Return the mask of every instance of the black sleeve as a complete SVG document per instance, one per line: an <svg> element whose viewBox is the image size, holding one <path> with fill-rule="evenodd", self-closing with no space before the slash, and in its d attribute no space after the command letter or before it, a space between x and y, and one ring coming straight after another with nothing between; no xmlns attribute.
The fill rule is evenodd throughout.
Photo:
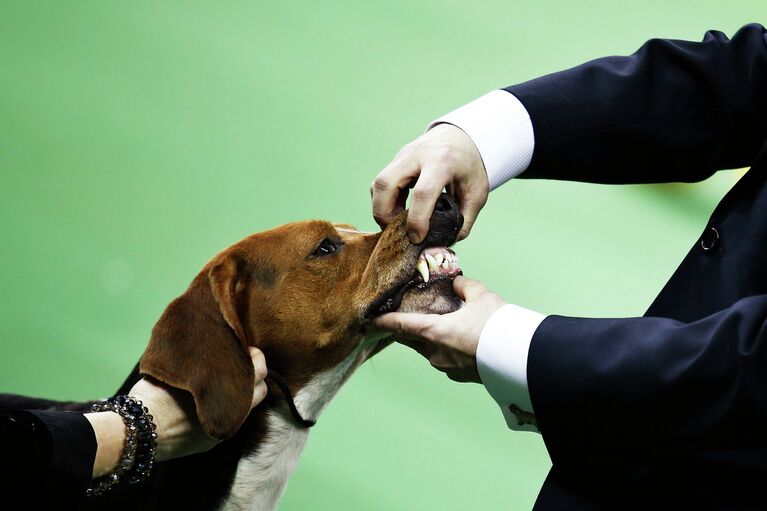
<svg viewBox="0 0 767 511"><path fill-rule="evenodd" d="M534 129L535 147L530 167L520 177L570 180L603 183L691 182L705 179L718 170L749 166L767 137L767 38L764 27L754 24L745 26L730 40L721 32L709 31L702 42L654 39L647 42L632 56L603 58L506 89L521 101L530 114Z"/></svg>
<svg viewBox="0 0 767 511"><path fill-rule="evenodd" d="M767 424L767 294L742 299L726 309L690 324L664 318L590 319L549 316L540 325L532 339L528 360L528 381L532 403L543 437L553 461L599 456L629 456L636 459L689 450L723 449L733 450L763 446Z"/></svg>
<svg viewBox="0 0 767 511"><path fill-rule="evenodd" d="M92 427L83 414L75 412L41 411L17 411L0 414L0 473L5 474L0 479L3 501L23 503L26 509L70 509L83 494L90 481L96 452L96 440Z"/></svg>

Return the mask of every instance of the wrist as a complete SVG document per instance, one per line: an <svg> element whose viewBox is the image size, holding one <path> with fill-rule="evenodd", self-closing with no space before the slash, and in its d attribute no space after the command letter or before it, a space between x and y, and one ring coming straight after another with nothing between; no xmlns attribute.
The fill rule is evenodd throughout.
<svg viewBox="0 0 767 511"><path fill-rule="evenodd" d="M508 304L498 295L494 293L487 293L483 298L485 302L481 304L485 313L478 317L478 321L473 329L473 333L470 337L469 353L476 358L478 354L479 345L487 326L497 311Z"/></svg>
<svg viewBox="0 0 767 511"><path fill-rule="evenodd" d="M208 450L215 445L216 440L205 434L197 418L195 403L191 395L185 391L174 389L154 380L142 379L130 392L144 402L153 415L156 426L157 439L156 460L163 461Z"/></svg>
<svg viewBox="0 0 767 511"><path fill-rule="evenodd" d="M85 494L90 497L100 495L110 490L126 479L131 483L139 483L145 481L149 476L155 461L156 443L156 428L148 408L132 396L118 395L101 402L95 403L91 406L91 414L86 418L92 425L96 439L97 451L92 472L94 477ZM115 464L114 450L121 444L120 456ZM123 426L117 425L114 415L120 418Z"/></svg>
<svg viewBox="0 0 767 511"><path fill-rule="evenodd" d="M520 101L512 94L504 90L494 90L430 123L428 129L432 129L440 124L447 123L458 127L469 137L480 156L489 184L489 189L493 190L509 180L525 171L530 164L535 146L534 132L529 114Z"/></svg>
<svg viewBox="0 0 767 511"><path fill-rule="evenodd" d="M127 435L124 423L119 414L110 411L102 412L87 413L83 415L90 423L97 440L97 449L92 472L92 477L94 478L102 476L115 470L120 460Z"/></svg>
<svg viewBox="0 0 767 511"><path fill-rule="evenodd" d="M482 383L501 408L508 425L511 429L535 431L535 426L524 418L534 413L530 397L527 380L527 359L532 339L539 325L546 318L544 314L511 304L507 304L494 311L486 323L480 336L477 354L477 364Z"/></svg>

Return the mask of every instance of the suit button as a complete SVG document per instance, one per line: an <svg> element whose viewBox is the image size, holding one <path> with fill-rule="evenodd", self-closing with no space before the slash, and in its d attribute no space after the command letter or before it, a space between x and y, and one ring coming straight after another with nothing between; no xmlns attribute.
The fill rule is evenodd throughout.
<svg viewBox="0 0 767 511"><path fill-rule="evenodd" d="M709 252L715 249L719 243L720 237L717 229L713 227L709 227L703 234L701 238L700 245L704 252Z"/></svg>

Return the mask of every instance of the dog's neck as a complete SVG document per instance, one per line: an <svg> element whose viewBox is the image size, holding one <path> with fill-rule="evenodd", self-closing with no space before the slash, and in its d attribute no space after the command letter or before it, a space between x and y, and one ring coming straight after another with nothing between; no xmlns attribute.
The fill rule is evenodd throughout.
<svg viewBox="0 0 767 511"><path fill-rule="evenodd" d="M226 511L263 510L271 510L276 508L308 438L308 429L295 425L291 418L273 410L266 412L265 435L257 444L256 450L240 459L229 494L221 509Z"/></svg>
<svg viewBox="0 0 767 511"><path fill-rule="evenodd" d="M287 408L283 403L281 407L266 411L265 430L263 438L257 439L255 450L240 459L229 494L221 509L228 511L260 510L271 510L276 508L308 438L308 429L297 425ZM307 419L315 419L335 395L343 383L364 360L367 352L376 341L367 337L344 361L332 368L316 375L296 394L294 401L301 416Z"/></svg>

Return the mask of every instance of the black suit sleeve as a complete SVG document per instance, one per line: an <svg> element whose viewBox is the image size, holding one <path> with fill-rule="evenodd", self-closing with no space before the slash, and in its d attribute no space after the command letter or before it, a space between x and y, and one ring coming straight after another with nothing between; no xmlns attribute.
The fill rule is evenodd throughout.
<svg viewBox="0 0 767 511"><path fill-rule="evenodd" d="M17 503L27 509L74 509L90 481L96 452L96 438L90 423L81 413L54 411L15 411L0 414L0 474L0 488L3 502Z"/></svg>
<svg viewBox="0 0 767 511"><path fill-rule="evenodd" d="M520 177L570 180L603 183L692 182L707 178L717 170L744 167L751 164L767 134L767 34L761 25L747 25L730 40L722 32L709 31L702 42L655 39L647 42L632 56L603 58L506 89L520 99L530 114L535 134L535 148L530 167Z"/></svg>
<svg viewBox="0 0 767 511"><path fill-rule="evenodd" d="M674 452L714 449L734 450L763 444L767 426L767 294L741 299L727 309L689 324L665 318L590 319L549 316L541 323L532 340L528 360L528 381L532 403L543 437L553 461L606 457L652 458Z"/></svg>

